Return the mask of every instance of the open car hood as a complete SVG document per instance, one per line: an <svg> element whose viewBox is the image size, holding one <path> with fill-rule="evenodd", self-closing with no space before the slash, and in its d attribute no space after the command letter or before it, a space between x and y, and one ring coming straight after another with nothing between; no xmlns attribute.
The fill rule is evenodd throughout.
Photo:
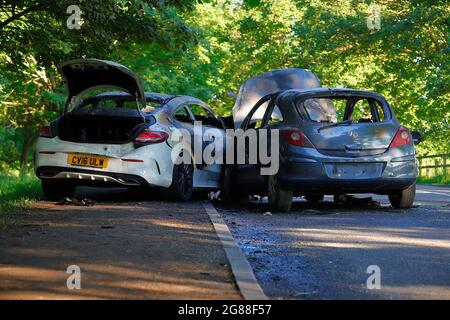
<svg viewBox="0 0 450 320"><path fill-rule="evenodd" d="M96 59L79 59L66 62L59 66L59 69L62 75L68 91L69 99L90 88L102 86L109 87L117 87L126 91L135 96L142 101L144 101L144 94L142 86L138 77L130 70L124 66L115 62Z"/></svg>
<svg viewBox="0 0 450 320"><path fill-rule="evenodd" d="M249 79L241 85L233 110L233 119L235 128L239 128L242 122L257 102L263 97L268 94L275 93L282 90L314 88L321 87L320 81L316 75L303 69L295 68L290 68L271 71L255 76Z"/></svg>

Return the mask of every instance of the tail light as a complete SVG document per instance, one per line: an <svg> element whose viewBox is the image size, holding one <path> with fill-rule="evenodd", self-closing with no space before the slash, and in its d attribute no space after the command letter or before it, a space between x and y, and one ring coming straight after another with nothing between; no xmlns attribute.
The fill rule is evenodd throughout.
<svg viewBox="0 0 450 320"><path fill-rule="evenodd" d="M314 146L308 138L298 129L285 129L281 131L283 136L290 144L297 146L308 148L314 148Z"/></svg>
<svg viewBox="0 0 450 320"><path fill-rule="evenodd" d="M52 138L53 136L51 132L51 129L49 125L44 125L46 126L41 127L39 135L40 135L40 137Z"/></svg>
<svg viewBox="0 0 450 320"><path fill-rule="evenodd" d="M134 143L141 144L148 144L159 143L167 140L169 136L168 133L161 131L152 131L148 129L147 129L143 131L133 140Z"/></svg>
<svg viewBox="0 0 450 320"><path fill-rule="evenodd" d="M412 140L411 135L408 129L402 126L401 125L390 145L390 148L395 148L410 144L411 140Z"/></svg>

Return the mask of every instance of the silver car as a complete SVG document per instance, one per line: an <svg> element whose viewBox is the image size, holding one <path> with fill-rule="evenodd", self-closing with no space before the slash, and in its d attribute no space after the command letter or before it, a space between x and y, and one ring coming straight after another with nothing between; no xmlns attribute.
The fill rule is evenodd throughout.
<svg viewBox="0 0 450 320"><path fill-rule="evenodd" d="M348 193L369 193L386 194L394 208L411 208L415 195L415 184L418 173L418 164L415 156L414 141L420 142L420 134L414 133L415 140L409 130L398 122L391 106L382 95L369 91L335 88L322 88L316 76L304 70L298 69L285 69L271 72L251 79L242 86L234 109L235 126L245 131L252 129L261 130L278 129L280 160L278 174L266 176L260 174L261 164L239 164L227 169L229 178L228 196L239 196L243 193L267 195L272 211L290 211L293 196L303 196L310 202L320 202L325 195L336 195Z"/></svg>

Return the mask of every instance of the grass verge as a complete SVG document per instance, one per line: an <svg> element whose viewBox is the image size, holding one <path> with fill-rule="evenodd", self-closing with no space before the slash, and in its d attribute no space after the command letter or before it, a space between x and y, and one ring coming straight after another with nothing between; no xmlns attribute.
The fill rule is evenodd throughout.
<svg viewBox="0 0 450 320"><path fill-rule="evenodd" d="M14 214L19 212L24 209L28 208L31 204L42 196L39 179L35 177L34 173L31 172L23 174L13 171L9 171L5 172L0 172L0 225L3 226L6 224L6 220Z"/></svg>
<svg viewBox="0 0 450 320"><path fill-rule="evenodd" d="M417 182L418 183L432 184L449 185L450 183L450 175L436 175L438 176L428 177L418 177Z"/></svg>

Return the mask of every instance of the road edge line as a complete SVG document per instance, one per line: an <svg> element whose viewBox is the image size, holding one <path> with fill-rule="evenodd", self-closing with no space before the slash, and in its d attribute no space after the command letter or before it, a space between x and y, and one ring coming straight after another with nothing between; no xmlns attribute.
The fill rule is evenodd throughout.
<svg viewBox="0 0 450 320"><path fill-rule="evenodd" d="M241 294L245 300L268 300L268 298L265 294L257 281L252 269L247 259L246 259L239 246L233 237L228 227L211 202L203 202L203 206L209 217L225 251L226 255L231 267L231 270Z"/></svg>

